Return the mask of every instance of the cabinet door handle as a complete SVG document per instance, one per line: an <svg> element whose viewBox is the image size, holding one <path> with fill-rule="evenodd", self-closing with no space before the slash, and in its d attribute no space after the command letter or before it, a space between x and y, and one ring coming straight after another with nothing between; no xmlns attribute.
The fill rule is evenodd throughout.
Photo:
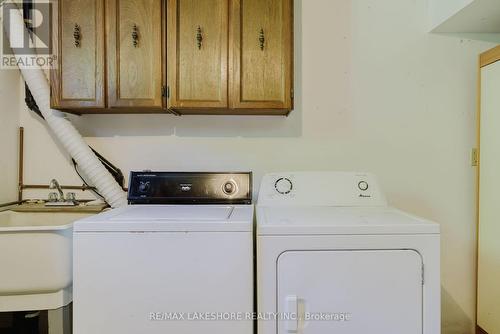
<svg viewBox="0 0 500 334"><path fill-rule="evenodd" d="M135 48L137 48L139 43L139 30L136 24L134 24L132 28L132 35L131 33L132 39L132 43Z"/></svg>
<svg viewBox="0 0 500 334"><path fill-rule="evenodd" d="M202 30L200 26L198 26L196 32L197 32L196 35L197 46L200 51L202 46L203 40Z"/></svg>
<svg viewBox="0 0 500 334"><path fill-rule="evenodd" d="M74 42L74 46L78 48L81 46L81 30L80 26L76 23L75 23L73 32Z"/></svg>
<svg viewBox="0 0 500 334"><path fill-rule="evenodd" d="M265 44L265 35L264 30L262 27L259 33L259 46L261 50L264 50Z"/></svg>

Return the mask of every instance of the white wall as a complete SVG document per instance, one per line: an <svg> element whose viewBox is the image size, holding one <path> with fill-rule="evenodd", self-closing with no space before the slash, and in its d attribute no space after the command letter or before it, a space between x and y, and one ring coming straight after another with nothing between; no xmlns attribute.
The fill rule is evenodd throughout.
<svg viewBox="0 0 500 334"><path fill-rule="evenodd" d="M296 110L288 117L215 117L156 115L86 116L77 118L78 127L88 138L88 142L126 171L141 169L174 170L253 170L257 186L264 172L283 170L366 170L378 174L392 204L441 223L442 228L443 334L473 333L475 294L475 274L474 169L470 167L469 152L475 144L475 107L477 55L493 44L427 34L427 8L425 0L296 0ZM23 112L21 123L27 128L27 179L32 183L46 183L55 175L63 183L79 183L67 159L36 118Z"/></svg>
<svg viewBox="0 0 500 334"><path fill-rule="evenodd" d="M17 200L17 194L18 140L19 114L20 92L20 75L18 71L14 70L0 70L0 164L0 204L15 201Z"/></svg>

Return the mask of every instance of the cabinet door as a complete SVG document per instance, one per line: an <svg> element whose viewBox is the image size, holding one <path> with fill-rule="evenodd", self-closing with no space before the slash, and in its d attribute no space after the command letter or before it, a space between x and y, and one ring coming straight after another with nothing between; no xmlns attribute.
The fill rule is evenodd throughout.
<svg viewBox="0 0 500 334"><path fill-rule="evenodd" d="M230 56L231 108L272 109L285 109L290 110L294 107L292 102L293 87L293 9L292 0L234 0L232 23Z"/></svg>
<svg viewBox="0 0 500 334"><path fill-rule="evenodd" d="M175 109L204 108L228 108L228 103L227 63L228 59L228 0L168 0L168 58L169 108Z"/></svg>
<svg viewBox="0 0 500 334"><path fill-rule="evenodd" d="M57 56L58 62L57 67L51 71L51 107L56 109L101 108L105 107L104 78L104 0L60 0L54 3L53 24L54 51Z"/></svg>
<svg viewBox="0 0 500 334"><path fill-rule="evenodd" d="M162 39L163 29L163 0L108 0L107 5L107 48L108 70L108 91L109 107L131 107L162 108L163 103L162 90L164 69L163 64L163 48L164 44Z"/></svg>

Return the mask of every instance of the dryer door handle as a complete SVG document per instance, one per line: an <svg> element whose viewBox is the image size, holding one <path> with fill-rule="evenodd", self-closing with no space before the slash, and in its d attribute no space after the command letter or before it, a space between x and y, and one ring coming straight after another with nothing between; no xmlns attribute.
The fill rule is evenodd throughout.
<svg viewBox="0 0 500 334"><path fill-rule="evenodd" d="M295 295L287 295L285 302L285 310L286 314L284 315L285 319L285 327L286 333L298 333L298 325L299 319L298 308L298 304L299 298Z"/></svg>

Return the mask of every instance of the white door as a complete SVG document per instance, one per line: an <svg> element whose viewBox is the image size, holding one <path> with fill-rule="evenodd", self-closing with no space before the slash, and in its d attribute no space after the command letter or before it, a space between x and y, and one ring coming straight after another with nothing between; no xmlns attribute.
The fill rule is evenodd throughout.
<svg viewBox="0 0 500 334"><path fill-rule="evenodd" d="M477 323L485 332L495 334L500 333L500 244L499 240L500 234L500 211L499 200L500 178L500 70L500 60L481 69L481 94L480 139L479 224L478 261L478 286Z"/></svg>
<svg viewBox="0 0 500 334"><path fill-rule="evenodd" d="M277 262L278 288L278 315L283 318L278 323L278 333L319 334L333 333L352 334L422 334L422 294L423 272L421 255L411 250L377 250L371 251L355 250L353 251L293 251L282 253Z"/></svg>

